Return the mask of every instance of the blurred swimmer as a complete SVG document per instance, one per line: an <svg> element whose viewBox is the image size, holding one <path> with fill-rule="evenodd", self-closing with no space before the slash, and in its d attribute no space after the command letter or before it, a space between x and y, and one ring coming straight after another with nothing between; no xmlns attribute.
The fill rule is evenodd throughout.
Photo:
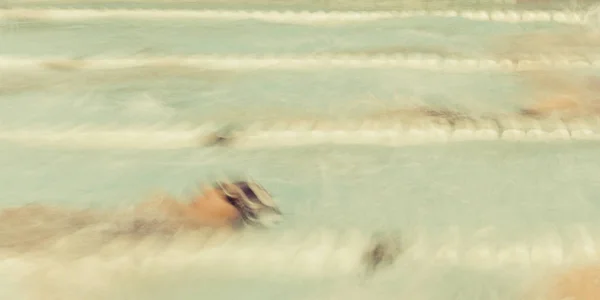
<svg viewBox="0 0 600 300"><path fill-rule="evenodd" d="M169 235L181 231L191 231L207 228L238 230L246 228L265 228L278 223L281 219L282 214L269 193L259 184L249 181L238 181L234 182L220 181L194 195L190 202L181 202L170 196L163 196L135 206L131 209L110 211L89 209L77 209L37 204L31 204L3 209L0 213L0 249L12 249L20 252L35 249L41 249L67 236L79 233L85 236L99 234L108 238L119 236L135 238L150 235Z"/></svg>
<svg viewBox="0 0 600 300"><path fill-rule="evenodd" d="M167 219L174 221L184 228L194 228L207 227L240 229L246 227L269 227L276 224L280 221L282 214L269 193L261 186L255 182L241 181L232 182L220 181L211 186L204 187L201 193L194 195L189 203L181 202L170 196L161 196L147 203L143 203L135 209L139 212L153 212L163 216Z"/></svg>
<svg viewBox="0 0 600 300"><path fill-rule="evenodd" d="M521 115L537 118L559 117L566 119L577 117L581 117L594 115L600 112L596 109L582 102L570 97L555 97L546 99L535 102L535 103L520 110Z"/></svg>
<svg viewBox="0 0 600 300"><path fill-rule="evenodd" d="M523 107L514 113L507 115L511 117L525 117L541 119L546 118L559 118L565 120L576 118L595 117L600 116L600 78L592 76L568 76L564 74L560 74L545 72L520 72L519 75L533 90L532 98L536 101ZM467 113L443 108L435 108L422 106L410 107L412 108L386 110L367 115L368 119L386 120L395 119L410 120L426 118L442 119L453 125L458 121L468 119L475 119L479 117L492 118L498 118L502 115L487 115L483 116L471 115Z"/></svg>
<svg viewBox="0 0 600 300"><path fill-rule="evenodd" d="M538 100L536 102L520 110L520 114L526 116L539 118L558 117L564 119L583 117L598 116L600 113L600 78L593 76L576 76L568 74L544 72L521 72L519 75L524 79L526 84L530 85L533 89L534 93L533 98Z"/></svg>

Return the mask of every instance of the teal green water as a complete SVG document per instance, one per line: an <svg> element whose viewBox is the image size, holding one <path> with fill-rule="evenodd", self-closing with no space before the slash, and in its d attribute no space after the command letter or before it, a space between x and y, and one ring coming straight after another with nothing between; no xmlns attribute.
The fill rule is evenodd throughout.
<svg viewBox="0 0 600 300"><path fill-rule="evenodd" d="M599 187L597 143L560 144L554 143L527 144L491 142L424 146L394 149L373 147L307 147L291 149L255 150L207 149L159 151L66 151L42 148L25 148L7 144L0 145L0 197L4 206L35 202L87 206L114 206L136 202L155 189L186 195L197 183L224 174L250 174L273 192L287 217L277 231L325 228L335 229L358 228L366 233L377 230L398 230L409 235L423 229L430 232L435 245L437 231L455 226L467 235L485 227L497 229L497 243L527 242L539 234L579 223L597 226ZM140 70L111 71L17 72L0 71L0 122L11 127L25 127L34 124L145 124L190 122L199 124L211 120L259 119L266 115L287 116L358 115L368 111L414 104L457 107L479 112L502 112L516 109L529 94L521 79L512 74L476 73L456 74L397 69L387 70L235 71L166 69L158 71ZM173 22L127 21L59 23L29 22L5 23L0 32L0 55L40 56L45 55L131 55L139 52L152 55L209 53L226 54L267 54L341 52L429 52L478 57L493 53L490 44L503 35L540 31L562 31L574 28L552 24L509 24L476 22L457 19L419 18L324 26L304 26L243 21L231 22L186 21ZM250 299L517 299L522 287L536 271L508 267L491 270L475 270L465 266L438 266L401 261L396 267L364 283L355 277L325 280L288 277L243 279L239 278L217 278L192 270L172 270L159 275L144 275L113 282L108 290L95 291L104 299L232 299L243 297Z"/></svg>
<svg viewBox="0 0 600 300"><path fill-rule="evenodd" d="M595 201L599 180L594 175L598 168L594 162L596 144L511 144L495 143L416 147L403 149L379 149L375 147L325 147L275 150L198 150L150 152L102 152L98 151L78 152L3 147L2 164L8 172L2 173L4 201L13 204L39 201L88 205L115 205L122 201L135 201L143 197L145 193L159 187L176 194L189 194L197 181L219 175L248 172L272 191L290 217L280 228L312 227L316 225L341 228L352 225L372 230L391 227L401 228L416 223L439 225L463 224L475 227L508 225L518 220L534 223L559 222L566 225L580 221L593 221L599 212Z"/></svg>
<svg viewBox="0 0 600 300"><path fill-rule="evenodd" d="M237 54L274 54L334 52L420 52L467 56L491 54L490 44L502 36L537 31L555 30L559 33L570 27L549 23L516 23L475 22L459 18L445 18L417 17L412 18L310 26L245 20L235 21L185 20L174 22L155 20L138 21L122 20L79 22L61 22L51 23L30 20L6 21L0 49L1 54L18 53L22 55L59 55L80 56L104 54L125 55L138 52L155 55L180 55L202 53Z"/></svg>

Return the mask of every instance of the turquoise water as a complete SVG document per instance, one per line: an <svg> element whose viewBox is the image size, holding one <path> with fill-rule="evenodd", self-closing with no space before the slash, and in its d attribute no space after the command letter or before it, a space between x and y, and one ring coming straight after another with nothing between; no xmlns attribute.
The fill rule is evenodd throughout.
<svg viewBox="0 0 600 300"><path fill-rule="evenodd" d="M151 152L71 152L3 147L1 158L4 171L2 175L4 204L11 205L34 202L92 207L114 206L139 201L146 193L159 187L173 193L184 194L195 186L195 181L210 178L217 172L248 172L273 192L286 214L286 220L275 232L324 228L331 230L357 228L364 232L397 230L406 235L424 234L433 249L441 248L448 239L448 228L458 228L464 249L476 244L478 231L492 230L492 236L483 241L497 245L530 244L546 233L556 235L566 252L578 247L568 227L578 224L585 224L597 233L598 186L595 144L521 145L501 143L490 143L404 149L350 148L314 148L262 151L216 151L210 150ZM231 299L242 294L253 299L274 298L289 294L294 299L321 297L325 299L346 297L396 299L397 295L417 296L421 299L513 299L536 269L519 265L484 270L470 266L401 262L397 266L364 283L356 276L325 279L296 277L291 275L274 278L262 273L263 279L213 277L204 270L172 269L158 273L121 274L122 280L103 278L111 288L92 290L94 295L100 294L102 299L166 299L170 294L190 300L200 294L210 295L211 299ZM62 285L72 285L74 280L62 274ZM448 298L448 292L463 296Z"/></svg>
<svg viewBox="0 0 600 300"><path fill-rule="evenodd" d="M532 242L545 233L556 235L566 252L578 247L569 228L581 223L597 233L599 188L597 143L515 143L487 142L384 149L372 146L334 147L322 146L264 150L206 149L155 151L76 151L2 144L0 148L0 197L3 205L19 205L31 202L88 207L112 207L134 203L158 188L184 196L200 181L207 181L223 174L249 174L267 187L278 200L287 217L274 234L297 230L357 228L366 235L379 230L396 230L411 238L425 231L433 248L444 245L448 228L455 228L463 235L465 245L475 245L477 232L491 230L494 235L486 242L496 245ZM98 124L102 125L202 123L217 120L254 120L269 116L356 116L367 112L419 104L453 107L478 112L511 112L528 99L529 91L518 75L482 72L455 74L399 69L375 70L331 70L290 71L272 70L236 71L166 68L105 71L0 71L0 120L5 126L26 128L34 124L59 125ZM562 32L578 28L548 23L509 24L451 19L418 18L320 26L306 26L248 21L176 21L4 22L0 32L0 55L37 57L49 54L82 57L101 54L106 56L193 54L289 54L365 52L371 53L414 52L470 57L494 55L493 43L507 35L536 32ZM356 275L325 279L288 276L244 278L211 276L210 270L172 269L150 274L142 271L132 274L70 279L68 270L52 279L65 299L99 298L104 299L233 299L241 296L251 299L516 299L539 269L512 265L488 269L459 264L449 265L401 260L396 266L365 282ZM19 288L6 288L2 292L16 292L10 299L19 299ZM21 287L7 279L5 285Z"/></svg>
<svg viewBox="0 0 600 300"><path fill-rule="evenodd" d="M472 57L476 55L483 56L491 52L490 43L503 36L538 31L556 30L561 33L570 27L549 23L513 24L507 23L475 22L458 18L447 18L415 17L416 18L361 22L354 24L332 24L321 26L282 24L244 20L236 21L184 20L177 22L162 21L100 20L85 22L59 22L51 23L30 20L8 21L0 48L0 54L19 53L23 55L55 55L80 56L104 54L123 55L138 53L161 55L209 53L230 54L283 54L298 53L307 54L325 52L420 52ZM45 47L39 47L42 42Z"/></svg>

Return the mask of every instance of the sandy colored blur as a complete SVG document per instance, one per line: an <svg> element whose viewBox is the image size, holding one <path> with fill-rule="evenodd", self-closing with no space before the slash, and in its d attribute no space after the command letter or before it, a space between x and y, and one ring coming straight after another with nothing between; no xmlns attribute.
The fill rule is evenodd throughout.
<svg viewBox="0 0 600 300"><path fill-rule="evenodd" d="M523 300L595 300L600 299L600 265L596 263L588 265L579 265L569 268L561 268L556 271L549 271L544 278L537 283L531 290L528 290L526 295Z"/></svg>
<svg viewBox="0 0 600 300"><path fill-rule="evenodd" d="M587 54L594 53L590 51L600 46L600 31L584 27L571 27L571 28L559 30L547 30L535 32L508 35L495 39L489 47L496 57L506 57L514 59L525 56L533 56L541 54L550 55L579 55L585 57Z"/></svg>
<svg viewBox="0 0 600 300"><path fill-rule="evenodd" d="M213 228L230 229L239 217L239 212L231 205L224 200L222 193L214 189L204 189L202 193L193 196L191 201L186 202L166 194L157 194L150 199L132 207L118 210L79 209L63 207L54 207L46 205L32 204L4 209L0 213L0 251L12 251L18 253L43 251L62 239L78 233L84 233L99 237L98 242L102 243L116 237L129 237L134 238L146 235L171 235L182 230L194 230L204 228Z"/></svg>

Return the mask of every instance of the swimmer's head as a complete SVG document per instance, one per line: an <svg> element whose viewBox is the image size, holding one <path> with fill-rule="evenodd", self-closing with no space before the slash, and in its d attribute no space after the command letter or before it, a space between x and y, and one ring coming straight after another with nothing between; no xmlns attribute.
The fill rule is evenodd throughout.
<svg viewBox="0 0 600 300"><path fill-rule="evenodd" d="M269 193L263 187L256 183L244 181L237 181L232 183L228 182L218 182L215 187L222 192L226 201L235 207L240 212L240 225L259 227L269 227L275 225L281 221L282 214Z"/></svg>

